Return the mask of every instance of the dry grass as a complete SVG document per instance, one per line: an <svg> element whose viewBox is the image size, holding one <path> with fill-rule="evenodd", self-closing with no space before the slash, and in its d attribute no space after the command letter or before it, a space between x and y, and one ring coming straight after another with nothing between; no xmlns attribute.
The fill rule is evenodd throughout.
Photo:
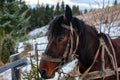
<svg viewBox="0 0 120 80"><path fill-rule="evenodd" d="M88 11L87 13L82 15L81 17L81 15L77 16L80 20L81 19L85 20L85 22L91 25L97 24L97 22L107 23L115 20L120 20L120 4L114 6L103 8L102 10L101 8Z"/></svg>
<svg viewBox="0 0 120 80"><path fill-rule="evenodd" d="M80 65L78 63L74 64L76 65L72 70L67 73L67 75L72 75L69 77L62 77L58 80L77 80L74 78L79 76L77 75L80 74L78 69L76 68L80 68L78 66Z"/></svg>
<svg viewBox="0 0 120 80"><path fill-rule="evenodd" d="M33 46L31 45L27 46L23 49L25 50L20 53L20 58L27 57L28 55L29 57L28 52L33 50Z"/></svg>
<svg viewBox="0 0 120 80"><path fill-rule="evenodd" d="M0 63L0 67L4 65L4 64L1 60Z"/></svg>

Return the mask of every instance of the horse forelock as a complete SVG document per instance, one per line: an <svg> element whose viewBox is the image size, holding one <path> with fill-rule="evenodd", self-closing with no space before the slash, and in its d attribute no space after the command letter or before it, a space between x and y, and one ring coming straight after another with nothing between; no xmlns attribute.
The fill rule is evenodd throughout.
<svg viewBox="0 0 120 80"><path fill-rule="evenodd" d="M61 31L61 24L63 20L63 16L61 15L59 16L58 16L51 21L48 29L48 36L57 36L59 32L60 34Z"/></svg>

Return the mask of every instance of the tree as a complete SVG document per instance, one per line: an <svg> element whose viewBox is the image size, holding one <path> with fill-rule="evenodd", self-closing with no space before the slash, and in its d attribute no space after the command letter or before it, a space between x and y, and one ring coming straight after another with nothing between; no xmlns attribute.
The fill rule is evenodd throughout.
<svg viewBox="0 0 120 80"><path fill-rule="evenodd" d="M87 13L87 9L85 9L84 12L85 15Z"/></svg>
<svg viewBox="0 0 120 80"><path fill-rule="evenodd" d="M80 14L79 7L80 6L76 6L76 12L78 16Z"/></svg>
<svg viewBox="0 0 120 80"><path fill-rule="evenodd" d="M35 11L35 20L36 24L35 25L36 27L40 27L42 24L42 16L43 16L45 15L40 13L44 12L44 8L42 11L42 8L39 3L39 0L38 1Z"/></svg>
<svg viewBox="0 0 120 80"><path fill-rule="evenodd" d="M4 57L4 58L1 56L1 60L5 60L3 62L5 63L8 59L9 56L13 54L15 54L14 49L15 49L15 45L13 40L18 40L18 42L22 35L23 36L25 33L26 35L26 29L28 24L27 24L30 17L26 17L26 15L28 11L29 10L25 10L25 11L21 13L20 10L21 12L21 6L18 1L14 0L3 0L2 5L0 5L1 8L2 6L2 9L0 9L0 45L1 45L0 47L1 51L0 49L0 54L5 56ZM7 37L9 36L10 38ZM5 52L6 51L8 52Z"/></svg>
<svg viewBox="0 0 120 80"><path fill-rule="evenodd" d="M54 14L55 16L60 14L60 8L59 1L56 6L55 13Z"/></svg>
<svg viewBox="0 0 120 80"><path fill-rule="evenodd" d="M13 36L12 37L17 39L18 38L24 34L26 33L26 29L29 18L30 17L26 18L26 15L27 11L26 11L22 13L20 13L21 8L20 10L19 2L15 0L5 0L5 2L3 2L3 7L4 5L3 9L0 10L0 15L1 13L0 18L0 31L1 35L4 33L7 35Z"/></svg>
<svg viewBox="0 0 120 80"><path fill-rule="evenodd" d="M0 0L0 11L3 11L4 4L5 0Z"/></svg>
<svg viewBox="0 0 120 80"><path fill-rule="evenodd" d="M54 5L52 5L50 9L50 14L52 20L54 16Z"/></svg>
<svg viewBox="0 0 120 80"><path fill-rule="evenodd" d="M65 5L63 0L61 4L61 10L60 8L61 13L64 13L65 9Z"/></svg>
<svg viewBox="0 0 120 80"><path fill-rule="evenodd" d="M8 36L4 38L3 38L1 46L2 46L1 49L0 55L0 59L3 63L7 63L9 60L9 56L13 54L15 54L15 41L11 38L13 37Z"/></svg>
<svg viewBox="0 0 120 80"><path fill-rule="evenodd" d="M45 24L49 24L47 23L49 22L51 18L51 14L50 9L48 3L45 8L45 13L48 13L46 14L45 14L44 18L45 22Z"/></svg>
<svg viewBox="0 0 120 80"><path fill-rule="evenodd" d="M73 15L79 15L79 6L73 5L72 9Z"/></svg>
<svg viewBox="0 0 120 80"><path fill-rule="evenodd" d="M117 5L117 0L115 0L114 3L114 5Z"/></svg>

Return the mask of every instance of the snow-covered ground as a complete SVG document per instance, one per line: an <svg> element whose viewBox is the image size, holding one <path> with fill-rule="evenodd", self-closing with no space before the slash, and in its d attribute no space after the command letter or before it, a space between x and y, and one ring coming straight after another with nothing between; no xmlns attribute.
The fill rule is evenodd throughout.
<svg viewBox="0 0 120 80"><path fill-rule="evenodd" d="M45 34L47 31L48 25L44 26L42 28L38 28L32 31L27 35L31 36L34 36L40 33Z"/></svg>
<svg viewBox="0 0 120 80"><path fill-rule="evenodd" d="M45 49L47 44L43 44L41 43L48 43L47 38L46 36L37 38L31 39L27 40L29 41L21 42L19 43L18 50L19 53L23 51L25 49L21 46L25 46L24 43L28 43L32 45L33 45L33 50L33 51L28 52L33 54L32 55L36 54L35 53L35 46L34 46L36 43L40 44L42 44L42 45L39 45L37 46L39 50L44 50ZM114 24L115 27L111 28L110 31L110 35L113 36L120 36L120 21L116 21ZM27 35L31 36L34 36L41 33L44 34L47 32L48 24L47 26L40 28L38 28L34 30ZM0 74L0 80L11 80L11 70L10 69ZM71 71L74 67L76 60L73 61L69 63L65 66L63 67L63 71L66 72L67 72ZM103 24L101 29L102 29L101 31L105 33L108 33L108 29L105 24ZM25 70L29 71L30 69L30 65L27 66L22 69L22 71L27 71ZM58 74L57 72L55 78L51 79L48 80L57 80L58 78ZM43 51L39 51L39 56L42 56L40 55L44 52ZM96 28L97 26L97 29L100 29L100 28L97 24Z"/></svg>
<svg viewBox="0 0 120 80"><path fill-rule="evenodd" d="M101 28L101 32L105 33L105 34L109 34L112 37L120 36L120 21L115 21L111 23L108 23L108 24L99 24L99 25L96 25L96 28L97 28L98 32L100 32L100 28ZM101 27L100 27L101 26Z"/></svg>

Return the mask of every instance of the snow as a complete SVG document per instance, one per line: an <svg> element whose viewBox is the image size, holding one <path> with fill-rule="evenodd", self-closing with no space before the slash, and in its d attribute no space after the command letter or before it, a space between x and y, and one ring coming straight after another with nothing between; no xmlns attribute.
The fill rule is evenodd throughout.
<svg viewBox="0 0 120 80"><path fill-rule="evenodd" d="M11 77L11 69L7 70L5 72L1 73L0 74L0 80L12 80Z"/></svg>
<svg viewBox="0 0 120 80"><path fill-rule="evenodd" d="M38 43L36 44L40 44L42 45L39 45L37 46L39 50L43 50L41 51L39 51L39 56L41 56L41 55L44 51L45 47L46 48L47 43L48 43L47 38L48 37L44 36L42 37L31 39L27 40L29 41L21 42L19 43L18 50L19 53L23 51L24 49L25 44L23 43L28 43L32 45L33 45L33 51L28 52L31 53L33 55L35 55L35 44ZM110 31L110 36L120 36L120 21L116 21L114 26L116 27L111 28ZM32 36L33 36L37 35L41 33L44 35L46 34L48 27L48 25L41 28L38 28L32 31L27 35ZM11 70L10 69L2 73L0 73L0 80L11 80ZM65 73L66 71L66 73L70 71L74 68L75 64L75 62L78 60L75 60L71 62L66 65L62 68ZM102 32L107 33L109 32L109 28L104 26L106 26L106 24L102 24L101 30ZM30 65L26 66L21 70L24 71L29 71L31 69L30 66ZM56 71L55 76L53 79L47 79L50 80L57 80L58 78L58 74ZM98 31L101 31L99 29L100 29L99 25L96 26ZM46 43L46 44L43 44L41 43ZM76 80L78 80L77 78Z"/></svg>
<svg viewBox="0 0 120 80"><path fill-rule="evenodd" d="M100 24L100 25L96 25L96 28L97 28L98 32L100 32L100 28L101 28L101 32L105 33L105 34L109 34L112 37L120 36L120 21L115 21L111 23L108 23L108 24L102 24L102 25ZM102 26L100 27L100 26Z"/></svg>
<svg viewBox="0 0 120 80"><path fill-rule="evenodd" d="M34 36L40 33L45 34L47 31L48 25L44 26L42 28L38 28L32 31L27 35L31 36Z"/></svg>

